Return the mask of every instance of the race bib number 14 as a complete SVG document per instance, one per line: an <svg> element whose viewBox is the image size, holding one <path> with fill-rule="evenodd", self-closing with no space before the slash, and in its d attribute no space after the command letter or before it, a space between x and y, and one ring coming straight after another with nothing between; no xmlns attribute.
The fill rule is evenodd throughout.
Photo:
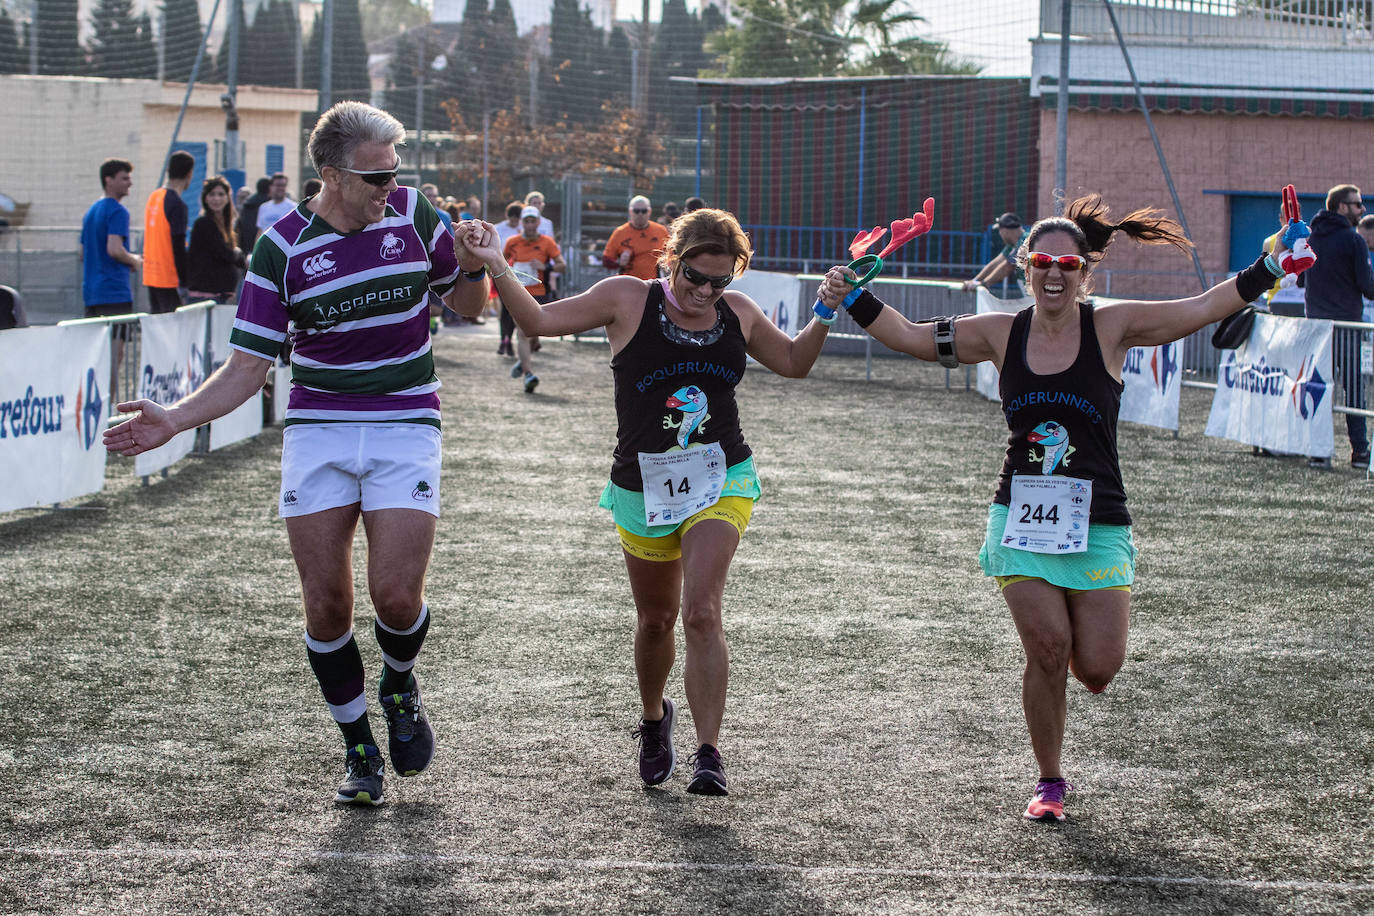
<svg viewBox="0 0 1374 916"><path fill-rule="evenodd" d="M716 442L684 451L657 453L639 453L639 462L643 484L646 525L655 526L678 523L719 501L726 477L726 459L722 448Z"/></svg>
<svg viewBox="0 0 1374 916"><path fill-rule="evenodd" d="M1092 482L1087 480L1056 476L1014 475L1006 525L1002 537L1002 546L1044 554L1063 554L1083 552L1087 549L1089 516Z"/></svg>

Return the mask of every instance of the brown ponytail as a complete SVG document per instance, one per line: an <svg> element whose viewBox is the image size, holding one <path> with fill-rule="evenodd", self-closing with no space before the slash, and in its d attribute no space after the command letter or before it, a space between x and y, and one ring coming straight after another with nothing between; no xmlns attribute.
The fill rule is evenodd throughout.
<svg viewBox="0 0 1374 916"><path fill-rule="evenodd" d="M1098 254L1093 260L1099 260L1117 231L1123 232L1138 243L1157 245L1169 244L1186 253L1194 245L1185 235L1180 225L1167 217L1159 210L1148 208L1135 209L1119 222L1113 223L1108 220L1109 208L1099 194L1092 194L1069 203L1064 215L1081 228L1090 253Z"/></svg>

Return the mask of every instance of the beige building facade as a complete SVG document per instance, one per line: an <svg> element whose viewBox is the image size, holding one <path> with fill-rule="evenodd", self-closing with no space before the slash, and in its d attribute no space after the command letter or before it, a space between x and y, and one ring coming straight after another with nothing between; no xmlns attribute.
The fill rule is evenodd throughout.
<svg viewBox="0 0 1374 916"><path fill-rule="evenodd" d="M186 92L185 84L141 80L17 75L0 77L0 174L0 192L27 208L25 227L79 227L84 212L100 194L99 163L113 156L133 162L133 187L126 201L135 231L141 228L143 203L156 186ZM317 94L312 90L240 86L237 99L245 170L249 185L266 172L268 145L280 146L294 197L301 183L296 164L301 161L301 113L315 111ZM219 101L226 86L202 83L192 91L177 140L207 145L207 175L217 172L225 134L225 116Z"/></svg>

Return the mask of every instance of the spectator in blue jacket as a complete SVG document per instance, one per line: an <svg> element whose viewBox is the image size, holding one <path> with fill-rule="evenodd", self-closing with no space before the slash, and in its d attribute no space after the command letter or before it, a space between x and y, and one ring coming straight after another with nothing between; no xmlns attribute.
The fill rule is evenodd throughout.
<svg viewBox="0 0 1374 916"><path fill-rule="evenodd" d="M1361 322L1363 315L1363 298L1374 298L1374 274L1367 245L1356 229L1365 211L1360 189L1352 184L1335 186L1328 193L1325 207L1312 218L1310 244L1317 257L1316 263L1305 273L1305 317ZM1363 380L1360 373L1360 334L1337 328L1333 338L1333 371L1345 392L1346 406L1362 410L1365 406ZM1354 467L1368 467L1370 456L1365 417L1347 413L1346 422L1352 452L1351 463ZM1315 458L1310 461L1313 466L1325 466L1330 462Z"/></svg>

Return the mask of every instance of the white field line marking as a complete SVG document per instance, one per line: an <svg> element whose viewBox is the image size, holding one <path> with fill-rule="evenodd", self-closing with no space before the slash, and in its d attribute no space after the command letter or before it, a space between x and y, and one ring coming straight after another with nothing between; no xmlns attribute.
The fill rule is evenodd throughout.
<svg viewBox="0 0 1374 916"><path fill-rule="evenodd" d="M434 854L378 853L337 850L316 850L149 848L0 847L0 860L18 858L112 860L137 858L194 861L242 860L248 858L278 861L285 859L339 861L379 864L406 864L524 868L558 868L612 871L652 871L748 874L793 874L808 878L867 876L1003 882L1031 881L1076 884L1128 884L1166 887L1173 886L1229 887L1256 890L1325 891L1364 893L1374 892L1374 882L1354 881L1271 880L1193 876L1119 875L1082 873L896 868L873 866L808 866L774 863L663 862L622 859L596 859Z"/></svg>

